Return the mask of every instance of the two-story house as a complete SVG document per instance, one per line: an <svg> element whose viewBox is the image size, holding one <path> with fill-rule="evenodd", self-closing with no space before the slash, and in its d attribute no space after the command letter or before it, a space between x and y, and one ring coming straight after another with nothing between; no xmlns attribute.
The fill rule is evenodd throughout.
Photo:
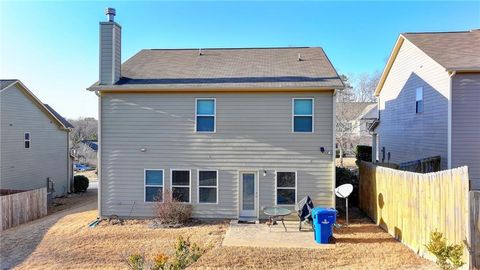
<svg viewBox="0 0 480 270"><path fill-rule="evenodd" d="M379 112L379 122L375 123L378 145L379 160L385 159L385 154L389 154L390 162L399 163L440 155L442 169L468 165L472 189L480 189L480 30L470 30L472 31L420 33L404 33L399 36L379 82L375 93L378 98Z"/></svg>
<svg viewBox="0 0 480 270"><path fill-rule="evenodd" d="M73 169L70 155L69 134L74 127L50 106L41 102L20 80L2 80L0 82L0 191L4 192L28 190L40 188L48 186L53 196L63 196L72 191Z"/></svg>
<svg viewBox="0 0 480 270"><path fill-rule="evenodd" d="M123 217L153 217L152 205L156 201L162 201L164 191L168 188L176 199L193 205L193 216L199 218L257 219L262 217L264 207L278 205L291 207L304 196L310 195L318 206L334 206L334 119L336 89L343 88L343 84L322 48L305 47L273 48L176 49L144 49L121 65L121 26L114 21L114 9L107 9L108 21L100 23L100 79L88 89L99 96L99 177L100 181L99 212L101 216L117 215Z"/></svg>

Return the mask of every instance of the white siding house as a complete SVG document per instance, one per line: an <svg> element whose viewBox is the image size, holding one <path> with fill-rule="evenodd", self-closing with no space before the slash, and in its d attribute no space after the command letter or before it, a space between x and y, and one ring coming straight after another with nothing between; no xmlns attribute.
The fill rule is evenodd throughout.
<svg viewBox="0 0 480 270"><path fill-rule="evenodd" d="M49 106L40 102L19 80L0 80L1 85L0 96L0 189L4 191L9 190L29 190L47 186L47 178L54 182L54 196L62 196L70 192L71 186L72 174L69 150L69 131L74 127L64 119Z"/></svg>
<svg viewBox="0 0 480 270"><path fill-rule="evenodd" d="M376 90L379 107L379 125L375 128L378 138L377 150L379 161L399 163L440 155L442 169L468 165L472 188L480 189L480 94L480 30L471 31L439 33L407 33L399 36Z"/></svg>
<svg viewBox="0 0 480 270"><path fill-rule="evenodd" d="M100 74L115 74L115 70L122 70L119 79L111 84L102 79L87 89L98 93L100 110L99 171L100 186L99 199L99 216L150 217L154 215L153 203L161 199L165 190L169 188L177 199L193 205L193 216L199 218L234 218L254 219L263 218L263 207L280 205L293 209L294 204L305 196L310 195L318 206L334 206L334 127L335 91L344 85L321 48L258 48L254 49L216 49L142 50L120 66L111 67L112 73L105 70ZM100 60L112 53L104 54L114 43L101 36ZM101 22L101 29L109 24L116 29L121 29L117 22Z"/></svg>

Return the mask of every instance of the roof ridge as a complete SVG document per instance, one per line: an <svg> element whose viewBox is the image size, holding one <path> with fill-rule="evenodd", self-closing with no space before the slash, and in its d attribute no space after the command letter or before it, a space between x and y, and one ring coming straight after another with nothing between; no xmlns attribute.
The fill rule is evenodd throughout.
<svg viewBox="0 0 480 270"><path fill-rule="evenodd" d="M468 30L454 31L441 31L435 32L431 31L427 32L428 31L422 32L405 32L401 33L402 35L407 34L437 34L454 33L471 33L473 29L472 30Z"/></svg>
<svg viewBox="0 0 480 270"><path fill-rule="evenodd" d="M319 49L323 48L319 46L296 46L294 47L223 47L225 48L219 47L215 47L207 48L209 47L189 48L160 48L142 49L145 50L194 50L196 51L200 49L205 50L238 50L243 49L247 50L254 49L298 49L317 48L321 48Z"/></svg>

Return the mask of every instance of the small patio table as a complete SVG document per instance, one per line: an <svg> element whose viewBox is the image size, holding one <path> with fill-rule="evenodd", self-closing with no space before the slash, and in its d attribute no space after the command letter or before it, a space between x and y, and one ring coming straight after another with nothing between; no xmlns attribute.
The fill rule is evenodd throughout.
<svg viewBox="0 0 480 270"><path fill-rule="evenodd" d="M277 207L268 207L264 209L264 211L265 215L269 216L270 223L269 226L270 232L271 230L271 228L277 220L281 221L286 232L287 230L287 229L284 223L284 217L290 215L291 213L291 211L285 208Z"/></svg>

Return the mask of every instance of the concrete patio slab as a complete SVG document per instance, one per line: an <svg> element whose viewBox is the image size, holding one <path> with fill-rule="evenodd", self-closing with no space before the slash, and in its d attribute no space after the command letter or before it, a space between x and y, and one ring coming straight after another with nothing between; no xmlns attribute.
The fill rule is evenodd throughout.
<svg viewBox="0 0 480 270"><path fill-rule="evenodd" d="M286 233L280 221L277 225L272 226L271 231L266 223L256 224L245 224L232 221L226 233L221 246L234 246L272 248L295 248L318 249L325 249L334 248L335 244L317 244L314 239L313 232L310 230L298 231L298 222L292 221L284 221L288 231Z"/></svg>

